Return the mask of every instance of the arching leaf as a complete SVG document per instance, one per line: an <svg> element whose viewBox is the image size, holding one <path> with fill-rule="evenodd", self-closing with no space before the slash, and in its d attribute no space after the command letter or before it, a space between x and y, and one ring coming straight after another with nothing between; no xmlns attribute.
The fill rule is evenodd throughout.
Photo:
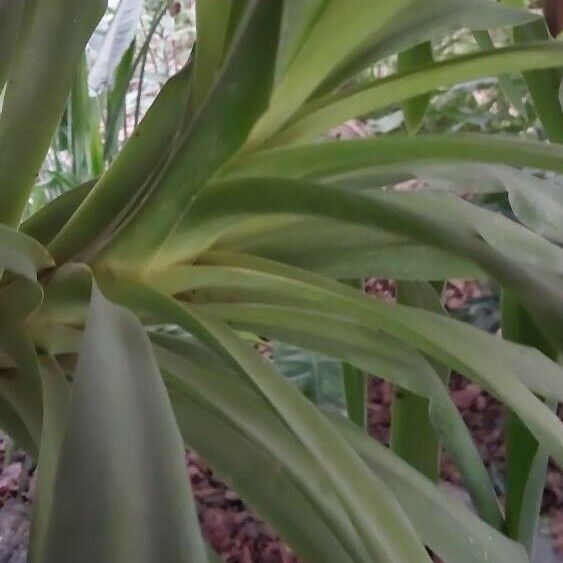
<svg viewBox="0 0 563 563"><path fill-rule="evenodd" d="M186 474L183 448L177 426L148 340L139 322L128 312L106 301L97 288L93 285L92 300L74 379L67 424L57 467L52 508L44 544L37 553L37 561L42 563L118 561L128 562L183 561L192 563L207 562L206 555Z"/></svg>

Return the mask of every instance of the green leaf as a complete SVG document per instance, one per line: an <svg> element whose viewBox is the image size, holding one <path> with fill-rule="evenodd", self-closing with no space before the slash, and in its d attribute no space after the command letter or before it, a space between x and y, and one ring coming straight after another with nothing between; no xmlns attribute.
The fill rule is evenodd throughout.
<svg viewBox="0 0 563 563"><path fill-rule="evenodd" d="M139 77L137 83L137 92L134 116L134 126L136 129L140 118L143 89L143 85L145 74L147 58L148 58L150 45L159 25L169 9L169 4L161 3L160 7L157 8L154 14L148 31L146 34L144 41L138 54L136 63L133 67L140 66L139 73Z"/></svg>
<svg viewBox="0 0 563 563"><path fill-rule="evenodd" d="M0 224L0 269L6 269L14 273L25 277L31 280L36 280L36 274L38 270L47 268L53 265L53 261L49 254L44 247L31 237Z"/></svg>
<svg viewBox="0 0 563 563"><path fill-rule="evenodd" d="M29 455L36 460L38 453L38 445L31 436L27 427L24 421L20 415L4 397L0 396L0 428L18 444Z"/></svg>
<svg viewBox="0 0 563 563"><path fill-rule="evenodd" d="M322 14L331 0L286 0L284 3L284 11L281 29L279 51L277 65L277 76L281 79L307 39L317 20Z"/></svg>
<svg viewBox="0 0 563 563"><path fill-rule="evenodd" d="M476 517L456 500L448 498L428 480L390 452L375 440L371 440L347 422L333 418L335 425L374 471L395 493L417 529L428 545L447 561L463 563L477 561L484 563L491 561L518 561L525 563L528 559L521 545L511 541Z"/></svg>
<svg viewBox="0 0 563 563"><path fill-rule="evenodd" d="M67 123L71 144L70 151L71 151L74 176L82 182L102 173L104 168L102 149L99 127L100 123L98 108L95 101L89 97L86 70L86 59L84 56L78 66L67 107Z"/></svg>
<svg viewBox="0 0 563 563"><path fill-rule="evenodd" d="M545 445L549 444L550 452L563 461L562 439L563 435L561 425L545 405L530 393L525 386L534 392L547 397L563 397L560 367L534 349L507 343L469 325L421 310L389 305L363 296L345 286L315 275L262 259L217 253L205 261L225 265L233 264L268 274L269 283L273 284L279 275L276 291L280 297L298 299L297 303L346 318L353 316L355 322L368 323L372 330L382 330L391 335L406 341L428 355L473 379L486 388L519 414L529 428ZM407 380L399 382L403 386L409 386ZM423 395L426 391L411 389ZM223 286L228 283L223 276ZM296 285L288 283L293 279ZM226 305L219 305L221 311Z"/></svg>
<svg viewBox="0 0 563 563"><path fill-rule="evenodd" d="M368 406L367 387L367 376L361 370L350 364L342 362L342 374L346 403L346 411L349 420L353 422L359 427L367 431L368 418L367 417ZM363 279L348 280L348 284L363 291Z"/></svg>
<svg viewBox="0 0 563 563"><path fill-rule="evenodd" d="M23 10L25 0L0 0L0 92L4 87L9 68L12 55L20 26Z"/></svg>
<svg viewBox="0 0 563 563"><path fill-rule="evenodd" d="M500 525L502 519L492 485L478 453L456 408L447 393L443 384L427 361L412 348L384 334L387 330L380 322L369 326L347 318L341 310L335 315L334 310L322 314L312 309L311 304L302 304L301 308L261 305L245 303L238 305L204 305L200 306L206 313L215 315L237 327L255 331L271 338L286 341L342 360L368 373L374 374L401 386L420 397L428 398L430 402L429 414L436 431L453 458L462 475L464 482L482 518L496 527Z"/></svg>
<svg viewBox="0 0 563 563"><path fill-rule="evenodd" d="M487 2L469 2L465 0L381 0L374 2L367 0L332 0L321 7L299 50L294 57L291 64L277 86L269 110L256 127L249 142L250 147L259 146L275 132L279 130L316 90L329 91L380 58L401 51L430 39L433 35L453 31L461 26L484 25L506 24L528 21L531 17L529 13L504 9Z"/></svg>
<svg viewBox="0 0 563 563"><path fill-rule="evenodd" d="M123 33L126 38L131 37L129 46L116 61L115 71L111 68L114 63L111 64L109 69L115 74L111 89L107 95L107 116L105 126L104 158L111 162L118 151L119 128L126 125L125 106L127 94L133 77L137 69L141 63L140 75L138 85L137 108L135 114L135 128L137 125L141 91L145 64L151 40L161 19L167 10L167 6L162 7L154 16L142 45L137 54L135 35L136 23L139 18L138 12L142 7L142 2L123 0L113 22L118 26L124 25ZM110 44L114 39L118 45L111 45L109 49L118 48L116 54L120 52L122 47L118 46L125 38L110 38ZM120 19L120 10L124 7L124 19ZM132 135L139 136L142 131L135 131ZM165 126L164 138L168 132ZM107 34L111 36L111 27ZM106 45L102 45L102 53ZM133 19L127 20L131 15Z"/></svg>
<svg viewBox="0 0 563 563"><path fill-rule="evenodd" d="M155 352L161 366L180 428L188 445L196 450L230 486L234 488L260 515L268 521L300 557L307 561L347 562L368 560L358 537L325 475L298 439L253 388L230 369L207 349L198 349L188 340L153 333L151 337L156 344ZM296 513L302 515L298 520L294 517Z"/></svg>
<svg viewBox="0 0 563 563"><path fill-rule="evenodd" d="M291 345L280 342L272 342L272 361L280 373L286 377L317 405L330 406L340 408L344 407L344 390L342 384L343 371L341 363L331 358Z"/></svg>
<svg viewBox="0 0 563 563"><path fill-rule="evenodd" d="M522 223L541 236L559 243L563 243L563 185L553 180L539 178L528 173L519 171L509 167L477 164L449 164L438 168L422 166L415 175L424 180L430 188L455 188L461 193L491 193L508 192L508 197L511 208L515 215Z"/></svg>
<svg viewBox="0 0 563 563"><path fill-rule="evenodd" d="M24 13L25 33L21 32L11 62L0 121L0 216L0 222L14 226L18 225L35 180L63 111L76 69L88 39L101 16L105 7L104 0L58 0L47 3L34 1Z"/></svg>
<svg viewBox="0 0 563 563"><path fill-rule="evenodd" d="M92 300L74 379L67 425L59 458L51 512L44 546L37 555L39 562L148 562L164 561L206 562L206 556L187 479L183 449L177 426L147 338L139 322L128 312L107 302L94 284L92 291Z"/></svg>
<svg viewBox="0 0 563 563"><path fill-rule="evenodd" d="M542 499L548 460L548 454L522 422L516 413L508 411L505 423L505 432L506 454L508 462L506 476L506 515L505 532L508 536L521 542L531 555L533 551L533 545ZM542 337L534 322L520 304L517 299L508 292L504 291L501 296L502 326L503 338L537 348L552 358L556 358L556 354ZM549 399L548 404L553 410L558 402Z"/></svg>
<svg viewBox="0 0 563 563"><path fill-rule="evenodd" d="M97 182L97 180L90 180L65 192L41 208L21 224L19 231L28 235L44 245L48 245L64 226L79 206L84 200Z"/></svg>
<svg viewBox="0 0 563 563"><path fill-rule="evenodd" d="M414 468L431 480L437 482L439 477L440 457L440 445L438 435L433 427L431 415L430 402L426 399L399 387L395 387L391 411L391 423L390 448ZM437 313L445 314L440 295L430 284L418 282L409 282L401 281L396 284L396 294L397 302L401 304L433 311ZM443 366L435 362L434 369L448 388L450 371L448 366ZM498 522L488 522L494 526Z"/></svg>
<svg viewBox="0 0 563 563"><path fill-rule="evenodd" d="M178 420L185 438L244 499L269 521L304 561L350 561L335 540L335 536L326 529L323 518L311 506L311 497L304 497L297 485L315 490L326 509L339 509L338 502L329 490L315 463L280 418L274 417L268 405L251 386L225 370L209 371L202 363L191 363L192 356L183 353L181 359L168 354L164 357L156 350L166 369L173 369L174 376L166 379ZM448 498L433 485L382 446L367 438L358 439L359 432L338 424L338 428L366 460L370 466L397 494L425 543L442 556L465 563L526 561L523 549L486 525L462 505ZM449 534L439 533L447 521ZM181 353L176 345L169 349L177 354ZM291 518L296 512L303 516L299 519ZM157 341L163 345L163 338L159 335Z"/></svg>
<svg viewBox="0 0 563 563"><path fill-rule="evenodd" d="M345 279L351 276L362 277L375 277L387 279L419 281L436 281L448 279L483 279L487 277L483 271L470 262L452 253L442 251L428 246L403 243L396 245L383 246L370 249L358 249L342 250L323 247L323 252L292 252L284 249L273 252L259 249L255 252L252 247L244 247L240 250L259 256L276 260L323 275L337 279Z"/></svg>
<svg viewBox="0 0 563 563"><path fill-rule="evenodd" d="M214 84L222 63L225 51L228 46L226 43L233 0L208 0L208 1L196 3L197 52L196 50L194 85L192 101L194 108L200 107L205 97Z"/></svg>
<svg viewBox="0 0 563 563"><path fill-rule="evenodd" d="M107 98L107 116L105 126L104 157L107 160L112 160L118 148L118 140L119 130L125 118L125 98L138 61L134 57L137 43L133 40L123 55L115 71L115 82L112 88L108 93Z"/></svg>
<svg viewBox="0 0 563 563"><path fill-rule="evenodd" d="M136 130L127 142L115 160L55 239L50 243L49 248L58 263L64 262L89 246L95 248L104 241L138 202L143 193L148 178L158 171L163 159L167 156L169 146L181 126L189 96L191 80L191 66L188 62L185 68L166 83Z"/></svg>
<svg viewBox="0 0 563 563"><path fill-rule="evenodd" d="M271 338L285 341L331 356L335 356L369 373L380 374L414 393L431 399L430 414L438 432L460 468L467 486L484 517L498 526L501 518L489 480L465 427L439 378L425 360L409 349L385 338L380 331L385 329L381 322L368 326L373 332L367 335L355 322L346 323L349 305L337 305L340 296L310 284L319 278L306 275L307 285L295 278L297 270L266 261L238 255L216 254L202 259L211 262L238 263L238 267L207 267L203 266L172 268L160 276L148 278L147 282L171 294L190 295L193 301L224 300L244 302L240 306L232 305L205 306L206 310L219 314L223 320L239 323L243 323L242 327ZM337 318L325 316L320 318L311 312L293 308L296 306L326 310L325 303L329 303L328 311L339 314ZM250 305L262 302L293 305L289 309ZM341 284L333 285L327 281L330 288L341 288Z"/></svg>
<svg viewBox="0 0 563 563"><path fill-rule="evenodd" d="M323 470L343 505L371 559L422 561L428 561L428 557L422 545L414 534L410 523L394 499L365 473L365 467L349 449L345 441L335 440L334 433L308 400L254 350L240 339L229 329L186 306L182 307L172 300L138 284L121 284L106 286L119 301L133 307L160 317L161 321L179 324L214 350L233 368L259 391L296 434Z"/></svg>
<svg viewBox="0 0 563 563"><path fill-rule="evenodd" d="M25 426L27 435L31 437L32 443L26 442L32 454L36 454L40 440L42 424L42 405L41 382L34 345L26 329L26 321L41 303L43 293L36 281L16 276L14 281L2 287L0 291L0 347L11 361L0 380L0 395L9 405ZM21 430L18 424L16 432Z"/></svg>
<svg viewBox="0 0 563 563"><path fill-rule="evenodd" d="M337 541L334 530L326 525L327 514L334 515L354 541L358 542L357 537L334 494L328 492L330 487L319 473L315 462L308 463L309 470L303 475L303 457L308 455L301 444L293 439L295 455L290 453L285 435L288 426L282 425L283 431L264 423L272 417L256 419L257 410L248 408L248 393L237 376L206 349L188 340L171 337L160 333L154 333L150 337L159 345L154 348L159 361L168 371L164 374L178 423L187 443L198 451L220 476L281 535L304 561L351 562L350 557ZM242 405L241 418L233 418L232 411ZM200 397L213 403L202 411ZM170 349L177 357L161 354L164 347ZM230 417L226 423L222 421L226 414ZM314 502L320 502L320 508L315 507ZM298 512L303 518L293 518ZM201 393L193 394L202 388Z"/></svg>
<svg viewBox="0 0 563 563"><path fill-rule="evenodd" d="M39 361L43 391L43 425L38 463L38 478L35 492L31 535L30 540L29 557L30 563L41 560L41 553L44 548L49 526L49 519L53 506L56 501L54 490L59 456L65 433L67 422L67 416L71 399L71 389L65 374L55 359L47 355L42 355Z"/></svg>
<svg viewBox="0 0 563 563"><path fill-rule="evenodd" d="M421 70L433 63L433 58L432 43L426 42L399 53L398 60L398 69L401 73L412 71ZM429 93L421 96L405 100L402 104L406 127L410 134L416 133L421 127L431 96Z"/></svg>
<svg viewBox="0 0 563 563"><path fill-rule="evenodd" d="M277 179L248 179L212 185L196 200L187 219L188 223L182 236L161 251L162 267L179 260L187 261L207 250L230 227L244 218L283 213L327 217L354 224L388 230L454 253L459 253L473 261L510 289L519 294L534 317L542 319L541 328L555 342L560 342L563 335L563 298L557 276L546 269L552 269L546 256L551 255L551 261L562 254L559 248L508 220L455 198L446 198L442 195L391 192L372 194L368 197L327 186ZM537 265L547 270L539 271Z"/></svg>
<svg viewBox="0 0 563 563"><path fill-rule="evenodd" d="M485 276L484 272L470 262L455 254L413 242L406 238L383 231L377 231L325 219L310 218L302 219L283 217L274 221L270 218L242 223L239 228L235 227L218 240L214 248L251 254L279 261L337 278L346 279L352 276L359 278L375 275L383 278L402 279L476 279Z"/></svg>
<svg viewBox="0 0 563 563"><path fill-rule="evenodd" d="M348 89L340 93L313 100L304 106L292 119L286 127L267 141L266 146L275 146L302 143L326 132L332 126L351 118L363 115L385 107L394 102L400 102L413 97L425 94L440 87L450 86L456 83L487 76L533 69L546 69L563 64L563 46L555 42L539 42L459 56L437 63L421 71L399 74L375 81L369 84Z"/></svg>
<svg viewBox="0 0 563 563"><path fill-rule="evenodd" d="M459 134L422 135L411 137L401 135L387 136L372 139L343 141L309 144L301 146L266 150L240 158L225 173L225 177L283 177L292 178L347 179L378 166L442 161L495 163L516 166L552 170L563 173L563 146L546 144L499 136L465 133Z"/></svg>
<svg viewBox="0 0 563 563"><path fill-rule="evenodd" d="M384 29L384 40L376 35L373 40L366 43L344 63L334 70L319 89L316 94L328 93L377 61L424 42L433 39L439 39L462 28L478 30L521 23L536 19L537 15L529 11L503 8L487 0L418 0L413 3L410 11L402 14Z"/></svg>
<svg viewBox="0 0 563 563"><path fill-rule="evenodd" d="M542 503L545 485L547 477L549 460L549 454L543 446L539 444L531 460L522 498L520 519L518 529L518 541L525 546L529 555L533 554L534 543L536 538L538 524ZM548 405L552 411L557 412L557 402L549 400Z"/></svg>
<svg viewBox="0 0 563 563"><path fill-rule="evenodd" d="M204 185L233 155L245 141L252 126L268 105L273 80L274 66L277 51L282 3L278 1L266 2L252 0L245 11L234 37L221 73L200 112L178 141L161 174L154 180L141 210L113 242L109 251L113 256L125 255L128 262L140 261L145 266L180 220L187 208ZM131 228L135 231L134 241L130 236ZM254 95L248 95L251 88Z"/></svg>

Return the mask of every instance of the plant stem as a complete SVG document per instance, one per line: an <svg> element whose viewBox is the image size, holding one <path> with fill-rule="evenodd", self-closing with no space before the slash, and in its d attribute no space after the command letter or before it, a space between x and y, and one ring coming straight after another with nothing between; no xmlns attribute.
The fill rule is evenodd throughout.
<svg viewBox="0 0 563 563"><path fill-rule="evenodd" d="M367 429L367 407L366 403L367 395L367 378L363 372L350 364L343 363L343 378L347 411L349 420L361 428Z"/></svg>
<svg viewBox="0 0 563 563"><path fill-rule="evenodd" d="M548 460L548 456L540 450L538 442L515 413L509 410L505 424L506 460L506 510L505 533L511 538L524 544L530 555L532 551L533 541L541 503ZM526 311L511 293L503 291L501 300L503 337L514 342L535 347L550 357L555 357L554 351L542 337L540 331Z"/></svg>
<svg viewBox="0 0 563 563"><path fill-rule="evenodd" d="M390 448L413 467L430 479L436 481L439 475L440 445L429 416L429 404L428 400L399 387L396 387L392 405ZM397 299L401 304L433 310L442 310L439 294L430 284L419 282L397 282ZM446 384L449 374L449 370L445 370L442 366L437 367L442 373Z"/></svg>
<svg viewBox="0 0 563 563"><path fill-rule="evenodd" d="M367 377L361 370L343 361L342 368L344 389L347 412L349 420L361 428L367 429ZM348 284L363 291L363 280L354 279L349 281Z"/></svg>
<svg viewBox="0 0 563 563"><path fill-rule="evenodd" d="M412 466L434 482L438 479L439 471L440 445L429 418L429 401L404 389L396 387L393 399L391 417L391 433L390 446L393 451Z"/></svg>

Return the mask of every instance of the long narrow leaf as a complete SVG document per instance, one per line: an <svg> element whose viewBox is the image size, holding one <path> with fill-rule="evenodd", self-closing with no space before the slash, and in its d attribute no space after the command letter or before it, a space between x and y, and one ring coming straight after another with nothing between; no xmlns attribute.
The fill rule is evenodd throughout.
<svg viewBox="0 0 563 563"><path fill-rule="evenodd" d="M560 464L563 460L562 440L563 432L561 425L549 410L524 387L523 383L536 393L548 397L561 397L561 369L536 350L506 343L472 327L429 312L401 307L394 307L360 296L351 289L326 279L278 264L249 257L244 261L254 269L265 273L283 276L285 285L288 278L308 284L299 284L299 293L304 299L307 291L312 291L308 299L315 304L316 309L348 316L353 313L355 319L370 323L373 329L382 330L408 342L439 361L465 374L487 388L518 413L532 432L547 445ZM211 262L228 263L232 257L240 264L241 256L226 256L209 257Z"/></svg>
<svg viewBox="0 0 563 563"><path fill-rule="evenodd" d="M468 516L456 500L441 497L431 483L399 459L389 454L386 449L375 441L367 439L348 423L334 419L337 427L372 468L395 492L422 536L446 561L450 560L462 563L476 560L485 563L489 561L501 561L505 557L524 562L528 560L520 544L508 542L504 536L484 526L481 520ZM466 529L459 536L456 532L459 525Z"/></svg>
<svg viewBox="0 0 563 563"><path fill-rule="evenodd" d="M50 250L59 263L68 259L89 245L95 245L103 233L111 233L123 213L139 198L145 184L166 156L170 144L180 127L187 103L191 81L191 67L189 63L185 68L167 82L135 132L126 144L116 159L56 238L50 243Z"/></svg>
<svg viewBox="0 0 563 563"><path fill-rule="evenodd" d="M428 557L406 517L394 499L365 473L365 467L350 451L344 441L337 440L320 415L302 395L286 379L282 377L250 347L239 339L232 331L201 314L181 307L172 300L140 286L130 284L118 285L109 286L119 294L115 296L142 310L147 310L170 322L176 322L210 346L243 376L247 377L298 436L323 469L346 509L348 516L356 528L366 550L374 560L400 560L427 561Z"/></svg>
<svg viewBox="0 0 563 563"><path fill-rule="evenodd" d="M330 484L303 446L262 399L231 370L204 349L199 350L185 340L155 333L151 337L155 345L155 352L161 368L167 375L166 382L181 430L187 443L201 454L235 490L251 503L276 529L299 555L307 561L355 561L354 552L362 554L361 544ZM296 510L303 516L298 520L290 517ZM250 464L254 471L246 470Z"/></svg>
<svg viewBox="0 0 563 563"><path fill-rule="evenodd" d="M399 53L398 61L398 70L401 72L420 70L432 64L433 58L432 43L426 42ZM416 133L421 126L432 94L424 94L424 95L406 100L402 104L406 127L410 134Z"/></svg>
<svg viewBox="0 0 563 563"><path fill-rule="evenodd" d="M33 517L29 553L30 562L41 561L41 553L44 548L49 525L49 519L54 502L54 488L57 471L58 461L66 427L68 410L71 397L71 390L65 374L54 358L47 356L43 356L40 361L44 408L43 425L38 463L38 471L39 477L34 497Z"/></svg>
<svg viewBox="0 0 563 563"><path fill-rule="evenodd" d="M524 74L536 110L548 138L553 142L563 143L563 109L559 101L559 96L561 81L561 76L558 68L543 70L530 70ZM547 40L551 39L546 23L542 18L534 22L514 28L514 39L517 44L529 41ZM563 63L555 66L563 66Z"/></svg>
<svg viewBox="0 0 563 563"><path fill-rule="evenodd" d="M23 12L24 0L0 0L0 91L3 89L6 79L13 51L15 46Z"/></svg>
<svg viewBox="0 0 563 563"><path fill-rule="evenodd" d="M96 180L90 180L70 190L63 193L40 209L21 224L20 231L32 237L43 245L48 245L64 226L97 182Z"/></svg>
<svg viewBox="0 0 563 563"><path fill-rule="evenodd" d="M41 380L34 345L26 329L25 324L28 318L40 305L43 295L41 288L36 282L23 278L17 278L11 283L3 287L0 293L0 348L13 362L0 378L0 394L26 427L26 432L32 439L33 448L30 453L36 454L40 442L43 412L42 403Z"/></svg>
<svg viewBox="0 0 563 563"><path fill-rule="evenodd" d="M105 8L104 0L59 0L50 3L36 2L25 12L24 23L27 32L21 35L11 63L0 122L0 144L2 148L0 155L0 222L17 226L35 181L36 175L48 150L51 139L63 111L76 69L86 43ZM48 91L43 87L49 85Z"/></svg>
<svg viewBox="0 0 563 563"><path fill-rule="evenodd" d="M450 32L462 26L475 27L515 23L529 20L531 16L524 11L506 10L488 2L461 0L381 0L375 3L368 0L332 0L322 6L299 49L275 91L269 111L261 120L253 132L249 145L254 147L260 145L277 130L319 89L325 93L382 57L401 51L430 39L437 34ZM327 43L327 36L332 40Z"/></svg>
<svg viewBox="0 0 563 563"><path fill-rule="evenodd" d="M216 470L225 479L252 505L274 518L282 528L275 527L305 561L346 561L343 554L335 552L334 537L325 535L323 529L313 517L305 517L310 509L289 474L294 468L283 455L288 442L295 444L286 425L272 417L267 404L252 388L239 381L230 383L228 373L211 373L203 366L184 360L175 362L175 377L167 380L177 418L186 441L194 446ZM489 560L500 561L526 561L522 548L488 527L461 505L447 498L437 488L395 457L385 448L368 439L360 440L349 428L338 427L366 459L371 468L394 489L415 524L425 543L444 557L465 563L480 563ZM318 468L303 450L296 465L310 467L309 471L316 473ZM448 522L449 534L435 533L443 524L433 527L437 521ZM291 518L284 518L283 514L294 514L297 509L303 516L298 522ZM265 430L271 439L263 446L259 434ZM256 470L250 473L246 470L247 462ZM274 490L275 501L269 496L273 486ZM323 500L333 503L325 492ZM302 543L297 543L300 537L306 540ZM165 364L170 367L171 356ZM474 543L467 541L472 536Z"/></svg>
<svg viewBox="0 0 563 563"><path fill-rule="evenodd" d="M92 562L107 561L148 562L165 561L206 562L206 556L186 475L183 449L177 426L147 338L140 324L131 314L109 303L94 285L91 306L75 375L66 431L61 448L49 525L43 548L37 557L40 562Z"/></svg>
<svg viewBox="0 0 563 563"><path fill-rule="evenodd" d="M326 186L269 179L260 181L250 180L218 184L207 190L195 203L189 216L189 233L192 256L209 247L226 228L244 217L284 212L304 215L329 217L350 223L381 228L411 237L450 251L462 253L521 296L526 306L535 317L542 317L542 329L555 341L561 342L563 335L563 301L556 275L531 268L533 252L526 258L516 254L521 248L514 245L516 235L521 235L519 244L531 244L559 255L559 249L542 239L520 231L514 223L507 220L499 230L499 218L453 198L445 199L443 195L436 199L429 195L387 193L362 196ZM174 250L169 247L160 253L167 260L171 260ZM507 239L503 233L510 231L512 239Z"/></svg>
<svg viewBox="0 0 563 563"><path fill-rule="evenodd" d="M162 242L180 220L186 208L205 184L233 155L245 141L252 126L267 107L274 78L274 64L276 57L283 4L278 0L267 2L252 0L246 9L234 36L221 73L201 110L188 129L180 138L161 175L156 178L142 208L112 243L110 252L114 255L125 254L129 262L141 258L146 262L147 252L156 254ZM142 250L138 244L139 237L144 239ZM254 94L250 97L247 90L252 87ZM134 239L129 236L132 229L136 233Z"/></svg>
<svg viewBox="0 0 563 563"><path fill-rule="evenodd" d="M437 433L452 456L480 515L485 521L498 528L502 519L490 480L459 414L448 396L442 383L429 364L411 348L376 331L370 333L366 326L361 326L340 316L320 315L315 311L286 307L242 304L238 305L215 305L200 306L204 311L245 330L252 330L267 337L293 343L345 361L366 372L377 375L407 389L418 396L429 399L428 414Z"/></svg>
<svg viewBox="0 0 563 563"><path fill-rule="evenodd" d="M194 108L198 108L202 103L205 96L211 88L218 74L227 47L226 42L233 0L208 0L210 1L196 3L197 50L196 55L194 85L192 101Z"/></svg>
<svg viewBox="0 0 563 563"><path fill-rule="evenodd" d="M332 177L349 177L376 166L433 161L465 161L491 163L551 170L563 173L563 146L546 144L499 136L465 133L461 134L422 135L410 137L400 135L361 140L351 140L310 144L294 147L266 150L238 159L224 174L228 177L263 177L312 178L328 179Z"/></svg>
<svg viewBox="0 0 563 563"><path fill-rule="evenodd" d="M404 74L393 75L370 84L350 89L339 94L317 99L304 106L288 125L265 144L273 146L301 143L327 131L331 126L336 125L350 118L359 116L381 109L394 102L399 102L412 97L424 94L437 88L488 76L532 69L549 68L563 64L563 47L555 42L539 42L461 56L437 63L423 70Z"/></svg>

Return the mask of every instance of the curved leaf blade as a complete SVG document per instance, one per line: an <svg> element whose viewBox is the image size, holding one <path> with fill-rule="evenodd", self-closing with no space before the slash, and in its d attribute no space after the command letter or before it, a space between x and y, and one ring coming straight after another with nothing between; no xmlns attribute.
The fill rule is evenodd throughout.
<svg viewBox="0 0 563 563"><path fill-rule="evenodd" d="M119 561L152 563L164 560L190 563L207 561L186 474L183 448L177 426L148 340L139 322L128 312L107 302L94 284L92 291L92 300L75 375L67 426L58 463L53 505L44 547L38 555L40 563Z"/></svg>
<svg viewBox="0 0 563 563"><path fill-rule="evenodd" d="M555 42L539 42L481 52L457 57L437 63L420 71L394 75L367 85L347 90L342 93L317 99L304 106L286 127L267 141L266 146L276 146L302 143L324 133L332 126L354 117L360 116L385 107L394 102L400 102L412 97L421 95L438 88L482 77L526 70L551 68L563 64L563 46Z"/></svg>
<svg viewBox="0 0 563 563"><path fill-rule="evenodd" d="M560 249L510 221L454 198L433 198L432 194L377 193L366 196L327 186L279 179L247 179L212 185L196 200L187 217L187 229L175 240L175 244L161 250L164 266L179 260L193 258L211 247L226 230L242 218L284 213L332 218L352 224L387 230L467 257L521 296L526 306L535 317L542 318L542 328L558 347L563 339L563 296L558 277L542 265L542 270L532 267L540 256L563 256ZM531 245L525 254L521 254L520 245L524 242ZM517 234L520 241L518 246L513 243Z"/></svg>
<svg viewBox="0 0 563 563"><path fill-rule="evenodd" d="M536 110L548 138L553 142L563 143L563 109L559 101L559 95L562 79L559 69L554 68L543 70L530 70L523 73ZM540 18L536 21L520 26L515 27L513 32L515 43L524 43L528 41L547 40L551 39L545 20Z"/></svg>
<svg viewBox="0 0 563 563"><path fill-rule="evenodd" d="M350 140L311 144L265 150L239 158L224 174L225 178L248 177L282 177L299 179L312 178L324 180L349 178L378 166L432 162L436 161L479 162L550 170L563 173L563 145L552 145L493 135L464 133L462 134L422 135L411 137L402 135L386 136L372 139Z"/></svg>
<svg viewBox="0 0 563 563"><path fill-rule="evenodd" d="M503 520L492 485L478 453L464 424L438 376L426 360L411 347L387 336L381 324L368 326L346 318L340 310L338 315L316 312L310 304L304 305L312 309L289 307L260 305L245 303L238 305L204 305L198 306L205 312L246 330L251 330L271 338L293 343L311 350L340 359L366 372L390 381L407 389L418 396L429 399L428 414L435 429L460 470L464 484L469 492L482 519L498 528Z"/></svg>
<svg viewBox="0 0 563 563"><path fill-rule="evenodd" d="M161 173L154 178L146 195L144 205L107 248L107 252L113 255L124 255L129 262L135 259L144 262L145 266L150 260L149 254L156 254L162 242L180 220L186 209L209 180L214 175L225 165L241 147L255 122L268 106L274 77L274 65L276 58L283 3L278 0L263 2L259 0L252 0L245 9L235 33L221 71L203 106L189 127L179 138ZM142 249L136 242L139 236L145 239ZM136 233L134 238L129 237L132 230ZM253 96L248 95L249 88L253 90Z"/></svg>
<svg viewBox="0 0 563 563"><path fill-rule="evenodd" d="M31 280L36 280L36 271L53 266L53 261L49 254L43 246L29 236L14 230L9 227L0 224L0 269L7 269L14 273L25 277Z"/></svg>
<svg viewBox="0 0 563 563"><path fill-rule="evenodd" d="M153 290L135 283L105 285L119 301L141 311L148 311L162 320L178 324L216 351L233 368L255 386L296 434L326 474L362 540L364 548L372 559L403 559L415 561L428 561L428 557L405 515L392 497L365 474L365 468L349 450L345 442L337 441L321 416L301 393L296 389L254 350L229 329L200 313L179 304Z"/></svg>
<svg viewBox="0 0 563 563"><path fill-rule="evenodd" d="M528 20L532 17L529 12L503 9L489 2L463 0L381 0L374 2L367 0L331 0L322 7L287 71L281 79L275 91L270 109L258 123L248 143L249 148L259 146L289 120L308 99L314 98L318 89L324 92L331 90L379 58L401 51L430 39L433 35L453 31L459 27L516 23ZM327 43L327 36L332 39Z"/></svg>
<svg viewBox="0 0 563 563"><path fill-rule="evenodd" d="M287 442L295 444L303 470L302 479L317 472L317 467L280 418L272 417L267 403L249 385L238 381L234 385L228 384L229 374L220 372L213 374L200 365L189 367L189 363L177 365L174 379L168 377L167 381L178 420L186 441L211 463L215 470L261 513L278 517L283 530L275 527L305 561L348 561L328 548L333 545L333 536L327 535L314 517L305 517L309 512L306 499L301 496L290 475L292 465L284 454ZM372 469L396 492L425 543L444 557L463 563L484 563L488 560L502 563L516 561L524 563L526 559L523 549L486 525L464 507L449 499L432 484L382 446L367 438L362 438L346 424L334 421L338 429L346 436ZM267 429L270 453L259 437L260 429ZM297 511L304 516L297 522L289 516ZM441 533L443 522L448 522L449 535ZM305 537L302 549L295 543L298 537ZM273 485L276 492L273 503L270 491ZM324 499L332 504L334 500L325 493ZM251 472L246 471L248 464L256 470ZM230 406L225 411L219 407L223 404ZM308 478L315 484L320 477ZM473 538L473 545L467 540Z"/></svg>
<svg viewBox="0 0 563 563"><path fill-rule="evenodd" d="M153 333L151 336L184 439L218 471L221 476L261 514L305 561L351 562L365 560L360 555L359 540L330 484L304 447L275 413L257 393L222 362L218 364L217 359L204 349L196 351L186 340ZM302 517L295 519L296 509Z"/></svg>
<svg viewBox="0 0 563 563"><path fill-rule="evenodd" d="M42 424L42 406L41 379L37 362L35 347L26 329L26 321L42 302L43 291L34 278L30 279L18 277L0 290L0 347L9 360L6 371L0 379L0 395L9 405L11 410L16 414L26 428L26 434L31 438L31 442L26 441L26 445L30 447L29 453L36 454L40 440ZM21 432L21 428L17 427L15 432ZM11 419L9 411L6 416Z"/></svg>
<svg viewBox="0 0 563 563"><path fill-rule="evenodd" d="M33 2L24 15L25 32L21 33L11 62L0 121L0 215L0 222L13 226L18 226L35 180L63 111L76 69L87 41L105 8L105 0L58 0L54 2ZM45 91L46 83L50 88Z"/></svg>
<svg viewBox="0 0 563 563"><path fill-rule="evenodd" d="M0 92L4 87L12 55L15 45L23 13L24 0L0 0Z"/></svg>
<svg viewBox="0 0 563 563"><path fill-rule="evenodd" d="M473 561L483 562L509 560L527 562L528 558L522 546L507 539L503 535L489 527L461 506L457 501L447 498L426 479L397 457L392 455L375 440L370 440L359 432L350 423L333 418L334 423L368 464L393 490L408 513L417 529L431 547L444 559L463 563Z"/></svg>
<svg viewBox="0 0 563 563"><path fill-rule="evenodd" d="M278 289L281 293L289 291L301 300L306 299L308 307L346 317L352 316L357 321L368 324L373 330L382 330L393 336L406 341L428 355L468 376L489 390L519 414L529 428L550 450L559 463L563 463L563 430L561 424L549 409L526 388L544 396L560 398L563 394L561 368L535 349L511 344L465 324L433 313L401 306L392 306L363 296L350 288L307 272L265 260L237 255L222 255L218 253L205 261L211 263L244 265L255 270L281 278ZM290 288L289 279L299 283L293 292ZM401 385L408 386L408 380Z"/></svg>

